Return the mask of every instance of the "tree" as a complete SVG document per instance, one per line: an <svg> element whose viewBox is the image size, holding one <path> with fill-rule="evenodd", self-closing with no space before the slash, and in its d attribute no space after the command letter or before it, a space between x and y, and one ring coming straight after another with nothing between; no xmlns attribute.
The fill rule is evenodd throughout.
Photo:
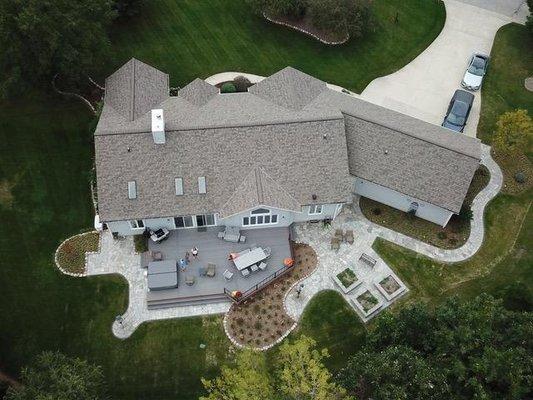
<svg viewBox="0 0 533 400"><path fill-rule="evenodd" d="M525 25L529 32L532 37L533 37L533 0L527 0L527 4L529 8L530 12L530 13L527 18L526 23Z"/></svg>
<svg viewBox="0 0 533 400"><path fill-rule="evenodd" d="M267 370L265 357L263 353L254 352L250 350L246 350L238 354L235 367L222 366L220 376L212 380L201 379L208 394L206 397L201 397L200 400L269 400L273 399L274 391L270 381L270 377Z"/></svg>
<svg viewBox="0 0 533 400"><path fill-rule="evenodd" d="M43 352L36 359L32 366L24 368L21 373L21 386L9 388L4 399L9 400L46 400L50 399L59 400L96 400L105 398L105 389L103 375L101 367L92 365L86 361L76 358L71 358L57 352Z"/></svg>
<svg viewBox="0 0 533 400"><path fill-rule="evenodd" d="M493 144L497 150L504 152L527 151L533 137L533 122L527 111L528 110L518 109L517 110L504 113L500 117L496 125L497 125L496 133Z"/></svg>
<svg viewBox="0 0 533 400"><path fill-rule="evenodd" d="M238 93L239 92L247 92L248 88L248 87L252 86L252 85L249 79L244 76L241 75L234 78L233 82Z"/></svg>
<svg viewBox="0 0 533 400"><path fill-rule="evenodd" d="M397 398L422 399L442 398L465 399L522 399L532 397L533 358L531 349L533 333L533 312L513 312L504 308L501 301L484 294L470 301L460 302L454 297L431 312L423 305L406 309L395 315L379 316L375 328L368 336L364 348L353 356L339 375L340 382L348 391L364 398L383 399ZM418 333L411 333L411 329L419 329Z"/></svg>
<svg viewBox="0 0 533 400"><path fill-rule="evenodd" d="M111 7L111 0L0 0L0 96L5 97L10 94L19 93L33 86L48 84L57 73L65 85L78 84L81 80L86 81L85 74L91 74L100 69L109 53L110 45L106 30L115 15Z"/></svg>
<svg viewBox="0 0 533 400"><path fill-rule="evenodd" d="M309 0L307 11L311 18L314 26L329 32L335 32L341 34L347 33L354 37L361 37L371 24L371 10L368 0Z"/></svg>
<svg viewBox="0 0 533 400"><path fill-rule="evenodd" d="M349 360L348 365L340 372L339 379L342 385L359 398L364 399L371 398L375 400L404 399L440 399L449 398L448 391L444 375L424 359L422 355L408 346L395 346L385 347L383 351L378 352L370 351L361 351Z"/></svg>
<svg viewBox="0 0 533 400"><path fill-rule="evenodd" d="M326 349L320 351L316 349L316 343L313 339L303 336L291 343L284 343L280 348L277 360L277 376L279 381L276 385L283 396L289 399L308 400L322 400L347 398L345 395L345 390L332 381L331 373L327 370L322 361L329 355Z"/></svg>

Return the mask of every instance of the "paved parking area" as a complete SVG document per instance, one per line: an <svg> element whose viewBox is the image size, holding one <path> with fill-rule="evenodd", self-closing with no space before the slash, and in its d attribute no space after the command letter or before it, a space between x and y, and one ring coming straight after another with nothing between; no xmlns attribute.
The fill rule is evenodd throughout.
<svg viewBox="0 0 533 400"><path fill-rule="evenodd" d="M375 79L365 89L361 95L363 99L435 124L441 124L449 102L455 90L460 88L460 84L470 56L475 52L490 54L495 34L500 27L520 17L512 17L520 0L445 0L447 15L445 25L441 33L433 43L413 61L395 73ZM475 138L479 119L480 101L479 90L475 95L474 105L464 133ZM483 5L482 9L476 5Z"/></svg>

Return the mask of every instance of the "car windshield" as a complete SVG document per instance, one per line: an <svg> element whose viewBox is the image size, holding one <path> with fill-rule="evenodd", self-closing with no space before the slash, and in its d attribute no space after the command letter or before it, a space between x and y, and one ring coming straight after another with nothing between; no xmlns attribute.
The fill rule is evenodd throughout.
<svg viewBox="0 0 533 400"><path fill-rule="evenodd" d="M485 65L485 61L483 58L479 57L474 57L474 59L469 68L468 67L468 72L475 75L480 76L484 74Z"/></svg>
<svg viewBox="0 0 533 400"><path fill-rule="evenodd" d="M460 126L464 125L465 121L467 106L464 102L456 101L453 106L447 119L449 123Z"/></svg>

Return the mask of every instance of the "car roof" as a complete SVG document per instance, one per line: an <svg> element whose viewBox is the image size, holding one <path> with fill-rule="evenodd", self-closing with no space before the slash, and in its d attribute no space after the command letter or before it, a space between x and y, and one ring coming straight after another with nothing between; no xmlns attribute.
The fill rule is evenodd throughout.
<svg viewBox="0 0 533 400"><path fill-rule="evenodd" d="M472 104L473 102L474 96L472 93L462 90L456 90L452 99L453 100L458 100L464 102L468 104Z"/></svg>

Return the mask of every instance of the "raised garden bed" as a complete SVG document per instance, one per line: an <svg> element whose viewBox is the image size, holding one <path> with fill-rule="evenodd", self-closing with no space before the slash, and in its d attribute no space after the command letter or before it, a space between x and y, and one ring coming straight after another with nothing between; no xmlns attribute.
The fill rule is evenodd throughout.
<svg viewBox="0 0 533 400"><path fill-rule="evenodd" d="M382 280L377 284L375 286L386 299L390 301L404 291L405 287L392 275L389 275Z"/></svg>
<svg viewBox="0 0 533 400"><path fill-rule="evenodd" d="M354 289L360 284L363 283L357 277L354 271L349 268L344 269L344 270L332 277L334 281L341 289L344 293L348 293Z"/></svg>
<svg viewBox="0 0 533 400"><path fill-rule="evenodd" d="M99 241L99 236L98 232L89 232L74 236L64 241L57 250L55 260L59 269L65 273L76 275L82 275L86 273L85 269L86 253L98 251Z"/></svg>
<svg viewBox="0 0 533 400"><path fill-rule="evenodd" d="M240 345L255 348L265 348L274 344L287 333L290 328L294 325L294 321L286 314L283 305L285 295L292 285L314 271L317 265L317 256L313 249L309 246L301 244L293 244L293 250L295 262L293 269L251 298L240 304L233 304L226 318L226 329L231 338Z"/></svg>
<svg viewBox="0 0 533 400"><path fill-rule="evenodd" d="M362 293L354 300L352 300L353 303L365 317L368 317L381 307L381 303L368 289Z"/></svg>

